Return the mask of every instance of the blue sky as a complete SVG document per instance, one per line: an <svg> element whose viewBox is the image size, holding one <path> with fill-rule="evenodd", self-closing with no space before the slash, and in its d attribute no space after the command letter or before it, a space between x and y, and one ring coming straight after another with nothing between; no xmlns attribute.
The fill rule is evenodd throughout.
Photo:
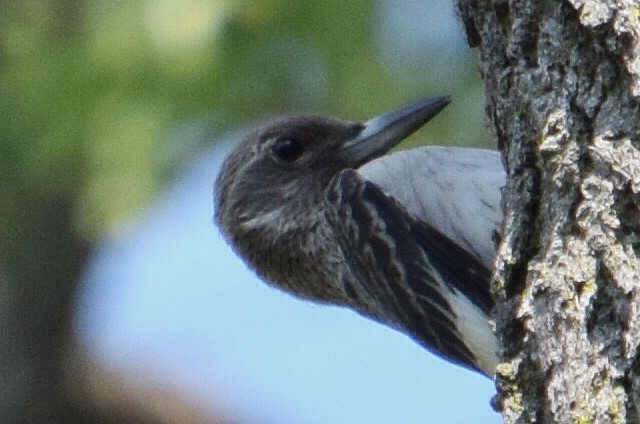
<svg viewBox="0 0 640 424"><path fill-rule="evenodd" d="M480 375L452 365L426 351L405 336L343 308L322 306L295 299L259 281L239 260L221 238L212 221L212 186L220 161L235 136L230 136L186 169L136 220L103 242L92 257L78 308L78 331L94 358L106 367L124 372L143 368L163 380L175 382L197 399L203 408L225 405L236 415L261 422L293 424L348 423L411 423L488 424L503 422L488 404L495 392L493 382ZM450 0L392 2L381 0L377 4L380 56L401 79L426 44L439 47L443 55L450 56L466 50ZM429 67L442 70L440 78L444 87L448 78L456 78L456 72L434 60Z"/></svg>
<svg viewBox="0 0 640 424"><path fill-rule="evenodd" d="M220 404L230 406L233 413L262 422L287 423L498 423L502 420L488 405L494 390L493 383L480 375L449 364L421 348L407 337L345 309L317 305L295 299L260 282L232 252L222 239L212 221L212 184L226 147L216 147L191 166L134 222L103 243L95 253L86 275L86 285L81 297L78 320L80 333L90 352L105 366L119 370L144 368L168 380L178 382L186 391L196 394L203 407Z"/></svg>

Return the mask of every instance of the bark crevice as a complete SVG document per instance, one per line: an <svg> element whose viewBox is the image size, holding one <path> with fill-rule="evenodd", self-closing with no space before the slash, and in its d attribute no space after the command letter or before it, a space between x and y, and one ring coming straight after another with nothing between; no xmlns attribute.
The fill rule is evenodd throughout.
<svg viewBox="0 0 640 424"><path fill-rule="evenodd" d="M496 328L503 344L503 363L499 366L497 383L499 394L495 401L508 423L541 422L638 422L638 351L640 347L640 162L640 28L637 2L629 0L566 0L562 2L529 0L486 2L457 0L457 8L466 28L474 28L473 39L478 48L481 73L486 85L487 111L510 178L503 192L505 218L493 291L499 304L495 312Z"/></svg>

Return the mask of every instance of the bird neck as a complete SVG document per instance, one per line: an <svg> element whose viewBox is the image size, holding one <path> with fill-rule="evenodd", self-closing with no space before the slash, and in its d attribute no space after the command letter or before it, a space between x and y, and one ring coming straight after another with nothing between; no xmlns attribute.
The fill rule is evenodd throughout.
<svg viewBox="0 0 640 424"><path fill-rule="evenodd" d="M322 203L318 203L314 208L298 213L290 211L279 211L251 219L238 224L232 236L232 243L240 255L247 259L252 269L262 277L266 282L298 297L323 303L346 304L348 299L340 282L343 279L338 270L344 268L337 265L344 261L340 248L336 245L335 238L330 232L332 228L328 223ZM287 221L275 220L276 216L295 217Z"/></svg>

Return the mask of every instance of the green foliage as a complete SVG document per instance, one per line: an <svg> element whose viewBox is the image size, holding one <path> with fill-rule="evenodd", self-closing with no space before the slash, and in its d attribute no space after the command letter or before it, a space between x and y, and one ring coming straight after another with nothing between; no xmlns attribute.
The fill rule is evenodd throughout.
<svg viewBox="0 0 640 424"><path fill-rule="evenodd" d="M60 0L35 0L2 4L4 15L0 24L0 218L0 239L7 249L26 242L14 228L29 228L46 235L42 217L51 201L69 202L72 222L82 236L94 239L136 213L155 195L164 181L180 164L204 147L202 142L171 136L183 128L204 128L204 141L253 119L286 112L315 112L362 120L424 95L450 93L455 99L450 111L430 125L430 142L465 138L476 141L488 138L481 132L482 94L473 66L461 70L460 63L469 59L437 57L439 73L451 62L449 73L464 73L455 80L459 87L433 85L428 81L442 81L426 67L399 77L382 64L374 44L374 9L370 0L181 0L138 0L113 2ZM430 55L426 48L415 55Z"/></svg>

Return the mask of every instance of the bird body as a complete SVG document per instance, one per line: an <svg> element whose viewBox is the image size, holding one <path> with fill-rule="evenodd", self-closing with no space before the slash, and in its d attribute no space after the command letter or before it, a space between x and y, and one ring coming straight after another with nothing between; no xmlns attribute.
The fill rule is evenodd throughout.
<svg viewBox="0 0 640 424"><path fill-rule="evenodd" d="M501 224L500 190L505 178L498 153L477 149L427 147L386 155L387 151L438 113L448 102L448 98L438 97L420 101L362 124L313 116L281 119L247 136L232 152L223 165L215 185L215 218L222 232L239 255L267 282L302 298L345 306L405 333L430 350L458 364L492 375L497 363L497 344L489 319L493 303L489 288L495 250L493 236Z"/></svg>
<svg viewBox="0 0 640 424"><path fill-rule="evenodd" d="M416 219L440 231L443 235L474 256L488 269L492 269L495 256L496 235L500 233L502 220L501 189L505 184L505 175L499 152L482 149L454 147L424 146L383 156L364 165L357 170L362 177L380 187L384 193L394 198ZM456 295L449 298L452 309L457 317L456 324L474 355L478 367L490 376L497 365L497 342L485 314L456 289ZM482 283L483 290L489 290L488 281Z"/></svg>

